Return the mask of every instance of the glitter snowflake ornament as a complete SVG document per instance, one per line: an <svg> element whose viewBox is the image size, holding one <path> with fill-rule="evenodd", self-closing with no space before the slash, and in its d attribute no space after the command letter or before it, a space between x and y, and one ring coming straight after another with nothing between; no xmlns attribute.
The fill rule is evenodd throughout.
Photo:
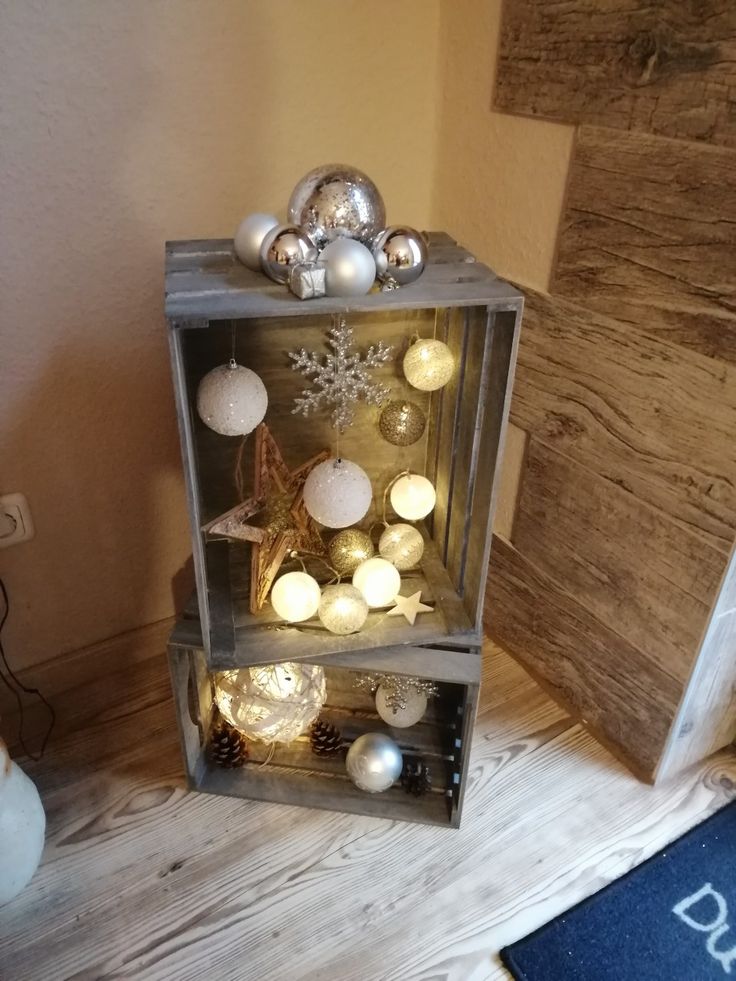
<svg viewBox="0 0 736 981"><path fill-rule="evenodd" d="M313 388L304 390L301 397L295 399L293 414L300 413L306 417L326 406L333 406L332 424L341 433L354 423L354 405L360 398L368 404L381 405L389 393L389 387L371 380L370 371L383 363L392 360L393 349L379 341L377 346L371 345L363 357L355 348L353 340L353 330L341 316L328 332L328 342L333 351L324 357L303 348L298 352L290 352L289 357L295 362L292 366L293 370L298 370L313 382Z"/></svg>

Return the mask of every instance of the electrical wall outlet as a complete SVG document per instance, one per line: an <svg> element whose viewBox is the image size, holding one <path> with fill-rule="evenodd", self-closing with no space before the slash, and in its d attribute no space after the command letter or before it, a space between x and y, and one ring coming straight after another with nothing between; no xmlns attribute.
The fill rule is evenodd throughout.
<svg viewBox="0 0 736 981"><path fill-rule="evenodd" d="M24 495L20 493L14 493L0 496L0 548L4 548L30 540L34 538L35 532L28 503Z"/></svg>

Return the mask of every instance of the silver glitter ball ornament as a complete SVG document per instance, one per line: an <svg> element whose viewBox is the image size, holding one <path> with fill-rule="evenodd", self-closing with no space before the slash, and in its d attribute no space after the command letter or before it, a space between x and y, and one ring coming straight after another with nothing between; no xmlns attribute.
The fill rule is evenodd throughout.
<svg viewBox="0 0 736 981"><path fill-rule="evenodd" d="M424 270L427 258L427 245L420 232L409 226L390 226L379 234L373 245L373 252L378 278L390 284L390 288L395 288L394 284L404 286L416 280Z"/></svg>
<svg viewBox="0 0 736 981"><path fill-rule="evenodd" d="M375 281L376 269L373 257L369 249L359 241L348 239L339 239L328 244L320 254L320 260L326 264L326 295L333 297L347 297L362 296L369 292Z"/></svg>
<svg viewBox="0 0 736 981"><path fill-rule="evenodd" d="M298 182L291 195L288 207L288 220L301 227L320 249L337 238L344 237L356 239L369 246L385 224L385 206L379 190L368 176L353 166L338 164L328 164L312 170Z"/></svg>
<svg viewBox="0 0 736 981"><path fill-rule="evenodd" d="M286 283L289 277L291 267L297 264L316 261L318 257L318 252L314 244L300 228L290 225L278 225L265 234L260 248L260 261L263 272L273 280L279 283Z"/></svg>
<svg viewBox="0 0 736 981"><path fill-rule="evenodd" d="M398 779L401 773L403 761L401 752L397 744L389 737L381 733L373 732L361 735L351 745L346 758L346 766L349 777L358 788L370 793L385 791Z"/></svg>

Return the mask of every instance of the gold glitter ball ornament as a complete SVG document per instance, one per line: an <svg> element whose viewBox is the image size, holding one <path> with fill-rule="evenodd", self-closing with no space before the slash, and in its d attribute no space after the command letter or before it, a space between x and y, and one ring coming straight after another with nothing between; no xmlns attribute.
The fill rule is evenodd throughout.
<svg viewBox="0 0 736 981"><path fill-rule="evenodd" d="M361 563L375 554L375 548L368 534L358 529L349 528L339 532L331 541L328 547L328 555L330 563L337 572L342 575L352 574Z"/></svg>
<svg viewBox="0 0 736 981"><path fill-rule="evenodd" d="M390 402L382 411L379 420L379 430L384 439L391 444L399 446L406 446L414 444L422 437L426 424L426 417L421 408L415 403L407 401L399 400Z"/></svg>

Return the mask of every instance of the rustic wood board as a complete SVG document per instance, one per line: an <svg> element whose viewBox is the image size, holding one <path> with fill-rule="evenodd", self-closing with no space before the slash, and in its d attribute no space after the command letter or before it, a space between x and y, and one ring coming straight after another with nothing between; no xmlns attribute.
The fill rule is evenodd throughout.
<svg viewBox="0 0 736 981"><path fill-rule="evenodd" d="M571 595L605 626L626 639L670 677L685 686L724 568L724 554L626 491L533 438L529 442L512 543L525 558Z"/></svg>
<svg viewBox="0 0 736 981"><path fill-rule="evenodd" d="M517 425L576 460L704 538L728 555L736 530L736 455L730 450L736 430L736 367L708 358L558 298L532 293L527 296L523 335L510 418Z"/></svg>
<svg viewBox="0 0 736 981"><path fill-rule="evenodd" d="M589 612L579 601L502 539L495 539L493 547L486 605L486 624L491 636L530 670L600 738L618 751L638 774L652 779L682 693L682 686L643 653Z"/></svg>
<svg viewBox="0 0 736 981"><path fill-rule="evenodd" d="M505 0L503 11L494 104L503 111L574 123L589 123L650 132L670 137L736 146L736 118L733 95L736 85L736 8L730 0L706 0L696 3L668 0L621 5L617 0L569 0L563 3L546 0Z"/></svg>
<svg viewBox="0 0 736 981"><path fill-rule="evenodd" d="M185 792L163 653L163 630L136 645L98 648L81 658L60 658L32 675L54 700L62 722L44 760L27 768L40 789L48 814L47 844L41 869L28 888L0 913L0 974L3 978L64 981L73 977L192 981L204 977L243 978L243 970L262 981L404 981L408 978L508 979L498 959L498 948L530 932L645 859L729 800L736 780L736 759L726 752L660 788L643 787L530 680L514 661L488 646L476 740L471 759L472 782L462 833Z"/></svg>
<svg viewBox="0 0 736 981"><path fill-rule="evenodd" d="M736 155L732 150L634 133L583 126L578 130L569 173L567 197L559 233L558 254L550 291L706 355L736 363Z"/></svg>

